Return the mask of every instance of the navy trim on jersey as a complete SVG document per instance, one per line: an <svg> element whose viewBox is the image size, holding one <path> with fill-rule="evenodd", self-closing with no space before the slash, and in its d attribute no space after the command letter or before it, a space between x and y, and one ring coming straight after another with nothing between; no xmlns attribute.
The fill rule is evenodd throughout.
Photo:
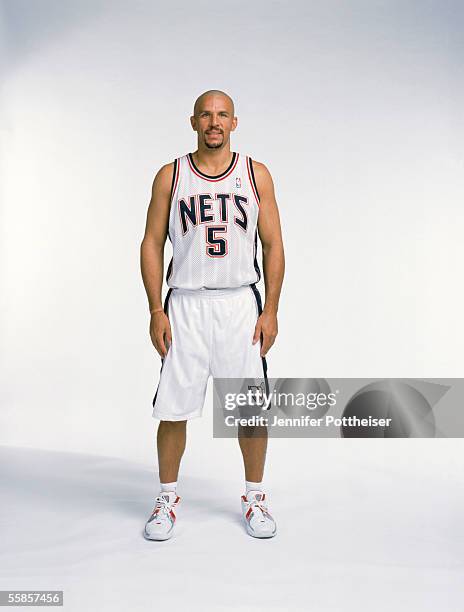
<svg viewBox="0 0 464 612"><path fill-rule="evenodd" d="M258 262L257 257L257 229L255 230L254 247L254 267L257 274L257 280L254 282L258 282L261 278L261 273Z"/></svg>
<svg viewBox="0 0 464 612"><path fill-rule="evenodd" d="M262 315L262 304L261 297L259 291L254 283L249 285L250 286L254 294L256 300L258 311L258 316ZM265 357L261 357L262 361L266 393L269 397L269 386L267 372L267 363ZM261 336L260 340L262 344L263 339L263 335L261 332Z"/></svg>
<svg viewBox="0 0 464 612"><path fill-rule="evenodd" d="M173 290L172 288L169 288L164 303L164 311L167 316L168 314L168 309L169 301L171 294ZM152 403L153 408L155 405L159 387L159 382L157 388L157 389L154 397ZM164 358L161 358L161 362L160 375L161 378L161 373L163 368L164 362Z"/></svg>
<svg viewBox="0 0 464 612"><path fill-rule="evenodd" d="M260 198L255 178L253 166L252 159L253 158L249 157L249 163L251 175L251 177L253 184L259 202Z"/></svg>
<svg viewBox="0 0 464 612"><path fill-rule="evenodd" d="M173 271L173 257L172 257L168 266L166 277L166 282L168 282L169 281ZM169 237L170 239L170 236Z"/></svg>
<svg viewBox="0 0 464 612"><path fill-rule="evenodd" d="M171 186L170 197L169 202L170 200L170 209L172 204L172 199L174 191L177 185L178 176L180 171L180 161L176 158L174 161L174 169ZM169 280L173 270L173 256L168 266L166 277L166 283ZM168 237L172 245L172 241L168 228Z"/></svg>
<svg viewBox="0 0 464 612"><path fill-rule="evenodd" d="M176 158L174 161L174 168L171 185L170 196L169 200L171 203L174 190L175 183L176 181L176 177L178 166L178 161Z"/></svg>
<svg viewBox="0 0 464 612"><path fill-rule="evenodd" d="M236 159L237 153L233 151L232 159L227 169L221 173L217 175L208 175L199 170L197 166L195 164L192 153L188 153L188 156L191 163L196 172L202 176L209 179L216 179L222 177L228 173L231 169L233 166Z"/></svg>

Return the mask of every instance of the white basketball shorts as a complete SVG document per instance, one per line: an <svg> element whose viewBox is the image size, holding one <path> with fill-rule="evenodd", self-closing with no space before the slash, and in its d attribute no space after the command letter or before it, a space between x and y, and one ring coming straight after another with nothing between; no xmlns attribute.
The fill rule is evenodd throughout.
<svg viewBox="0 0 464 612"><path fill-rule="evenodd" d="M172 338L166 357L162 361L159 384L153 402L153 417L161 420L172 421L188 420L202 415L203 408L209 375L219 378L254 378L267 381L267 361L260 356L261 339L254 346L252 343L256 322L262 311L261 299L255 284L237 288L188 290L182 289L170 289L165 300L165 311L170 321Z"/></svg>

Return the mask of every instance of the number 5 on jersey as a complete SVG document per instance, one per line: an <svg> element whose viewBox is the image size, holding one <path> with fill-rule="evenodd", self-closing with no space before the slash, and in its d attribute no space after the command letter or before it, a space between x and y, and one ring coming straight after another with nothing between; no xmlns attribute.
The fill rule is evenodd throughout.
<svg viewBox="0 0 464 612"><path fill-rule="evenodd" d="M206 250L209 257L224 257L228 252L227 239L219 234L227 232L227 225L208 225L205 227L206 235Z"/></svg>

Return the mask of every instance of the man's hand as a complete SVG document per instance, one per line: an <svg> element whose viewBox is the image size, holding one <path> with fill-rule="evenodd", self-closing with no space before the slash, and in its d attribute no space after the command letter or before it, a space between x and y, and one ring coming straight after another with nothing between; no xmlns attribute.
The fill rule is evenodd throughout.
<svg viewBox="0 0 464 612"><path fill-rule="evenodd" d="M264 309L262 313L259 317L256 324L253 340L253 345L260 340L261 332L263 336L263 340L260 353L261 357L265 357L265 356L274 343L276 337L278 332L278 326L276 313Z"/></svg>
<svg viewBox="0 0 464 612"><path fill-rule="evenodd" d="M166 356L172 340L170 322L164 311L153 312L151 316L150 325L150 335L152 342L160 356L164 359Z"/></svg>

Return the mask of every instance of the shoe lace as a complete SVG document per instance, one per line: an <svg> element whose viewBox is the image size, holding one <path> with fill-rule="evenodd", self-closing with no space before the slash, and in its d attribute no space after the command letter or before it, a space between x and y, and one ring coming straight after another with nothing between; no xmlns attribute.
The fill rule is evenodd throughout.
<svg viewBox="0 0 464 612"><path fill-rule="evenodd" d="M261 515L261 517L265 517L269 516L269 512L267 507L266 504L257 500L253 500L249 503L249 507L252 507L254 512L257 510Z"/></svg>
<svg viewBox="0 0 464 612"><path fill-rule="evenodd" d="M169 515L169 513L173 506L173 503L169 502L166 498L159 496L155 498L155 506L152 513L152 516L155 515L159 514L161 512L167 515Z"/></svg>

